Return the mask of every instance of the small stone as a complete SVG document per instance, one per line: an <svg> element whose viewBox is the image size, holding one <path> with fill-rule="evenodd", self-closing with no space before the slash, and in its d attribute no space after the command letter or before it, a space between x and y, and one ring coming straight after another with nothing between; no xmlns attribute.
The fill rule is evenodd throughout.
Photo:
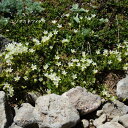
<svg viewBox="0 0 128 128"><path fill-rule="evenodd" d="M101 125L105 122L107 118L106 114L101 115L98 119L95 119L93 123L95 127L96 126L97 128L97 126Z"/></svg>
<svg viewBox="0 0 128 128"><path fill-rule="evenodd" d="M96 128L126 128L124 127L120 124L116 122L106 122L106 123L99 126Z"/></svg>
<svg viewBox="0 0 128 128"><path fill-rule="evenodd" d="M125 115L124 115L119 118L119 122L126 128L128 128L128 114L127 114Z"/></svg>
<svg viewBox="0 0 128 128"><path fill-rule="evenodd" d="M83 125L83 128L88 128L89 126L89 121L85 119L84 119L81 121Z"/></svg>
<svg viewBox="0 0 128 128"><path fill-rule="evenodd" d="M93 94L89 92L88 93L86 89L79 86L75 87L77 88L73 88L63 94L62 96L64 96L68 97L70 101L80 113L81 117L83 115L89 114L88 113L92 112L98 108L101 104L101 98L97 95Z"/></svg>

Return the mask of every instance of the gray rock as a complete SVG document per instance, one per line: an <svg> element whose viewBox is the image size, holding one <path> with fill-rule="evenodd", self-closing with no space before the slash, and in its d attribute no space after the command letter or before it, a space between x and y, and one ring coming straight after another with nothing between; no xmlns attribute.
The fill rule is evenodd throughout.
<svg viewBox="0 0 128 128"><path fill-rule="evenodd" d="M80 122L82 122L83 128L88 128L89 126L89 121L85 119L84 119Z"/></svg>
<svg viewBox="0 0 128 128"><path fill-rule="evenodd" d="M126 128L128 128L128 114L127 114L125 115L124 115L119 118L119 122Z"/></svg>
<svg viewBox="0 0 128 128"><path fill-rule="evenodd" d="M69 99L66 97L61 96L54 94L49 94L51 95L47 95L39 97L36 101L36 104L34 110L34 116L39 126L39 128L70 128L76 125L77 123L80 119L78 111L76 110L72 104L70 104Z"/></svg>
<svg viewBox="0 0 128 128"><path fill-rule="evenodd" d="M12 115L11 111L9 107L9 105L7 105L6 100L5 93L2 91L0 91L0 128L7 128L11 125L12 121Z"/></svg>
<svg viewBox="0 0 128 128"><path fill-rule="evenodd" d="M89 113L97 109L101 104L101 98L97 95L91 94L93 93L87 92L87 91L86 89L79 86L75 87L77 88L73 88L69 90L70 91L64 93L62 96L66 96L68 97L70 101L80 113L80 115L84 115Z"/></svg>
<svg viewBox="0 0 128 128"><path fill-rule="evenodd" d="M98 128L126 128L124 127L120 124L116 122L108 122L104 124L97 127Z"/></svg>
<svg viewBox="0 0 128 128"><path fill-rule="evenodd" d="M128 76L126 76L126 78L121 79L117 84L116 95L117 93L118 98L123 99L128 99Z"/></svg>
<svg viewBox="0 0 128 128"><path fill-rule="evenodd" d="M111 103L109 103L109 102L104 105L102 109L104 114L106 114L108 118L112 119L118 116L123 116L123 115L128 113L128 106L127 106L123 103L119 101L115 100L117 101L115 101Z"/></svg>
<svg viewBox="0 0 128 128"><path fill-rule="evenodd" d="M107 118L106 114L101 115L98 119L95 119L93 123L95 127L96 125L96 127L102 125L107 119Z"/></svg>
<svg viewBox="0 0 128 128"><path fill-rule="evenodd" d="M28 103L23 103L21 107L22 108L18 108L20 109L18 110L15 117L14 118L14 122L17 126L24 127L28 126L31 127L29 126L33 127L33 125L36 125L36 121L35 121L33 113L34 107L32 106Z"/></svg>

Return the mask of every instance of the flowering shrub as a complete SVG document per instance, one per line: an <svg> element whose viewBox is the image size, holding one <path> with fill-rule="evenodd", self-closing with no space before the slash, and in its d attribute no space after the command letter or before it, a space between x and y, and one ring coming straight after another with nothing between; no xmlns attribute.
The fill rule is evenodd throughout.
<svg viewBox="0 0 128 128"><path fill-rule="evenodd" d="M98 18L96 13L92 12L91 13L88 9L80 8L77 3L70 8L69 13L64 13L62 18L60 20L54 19L50 21L44 18L39 19L35 24L39 30L33 38L31 38L26 42L22 42L18 43L14 42L9 44L5 47L5 51L1 53L0 57L2 61L1 65L3 69L0 75L2 81L0 85L3 90L6 90L9 96L13 96L17 91L36 90L40 89L48 93L52 92L60 94L66 91L71 88L79 85L85 87L90 90L93 91L98 88L99 85L94 84L97 82L96 75L104 70L104 69L109 70L115 69L122 70L128 70L128 65L127 61L128 55L128 41L123 41L119 43L115 43L114 48L108 48L104 46L103 42L100 42L100 32L109 21L109 19L105 18Z"/></svg>

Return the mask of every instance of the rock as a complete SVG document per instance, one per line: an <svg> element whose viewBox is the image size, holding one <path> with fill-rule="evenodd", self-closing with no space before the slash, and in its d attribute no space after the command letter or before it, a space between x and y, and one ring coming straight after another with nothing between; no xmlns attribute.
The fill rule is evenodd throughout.
<svg viewBox="0 0 128 128"><path fill-rule="evenodd" d="M0 91L0 128L7 128L11 125L12 121L12 116L13 116L10 109L9 105L7 105L6 100L5 93L2 91Z"/></svg>
<svg viewBox="0 0 128 128"><path fill-rule="evenodd" d="M99 118L94 120L93 124L95 125L93 126L97 126L96 127L101 125L105 122L107 118L106 114L104 114L99 117Z"/></svg>
<svg viewBox="0 0 128 128"><path fill-rule="evenodd" d="M104 114L106 114L108 118L113 119L115 117L120 116L124 116L122 115L127 114L128 110L128 106L127 106L123 103L117 100L111 103L107 102L103 107L102 109Z"/></svg>
<svg viewBox="0 0 128 128"><path fill-rule="evenodd" d="M117 93L118 98L123 99L128 99L128 76L126 76L126 78L121 79L117 84L116 95Z"/></svg>
<svg viewBox="0 0 128 128"><path fill-rule="evenodd" d="M86 89L79 86L75 87L77 88L73 88L69 90L70 91L64 93L62 96L66 96L68 97L70 101L80 113L80 115L84 115L89 113L97 109L101 104L101 98L97 95L91 94L93 93L87 92L87 91Z"/></svg>
<svg viewBox="0 0 128 128"><path fill-rule="evenodd" d="M27 126L31 127L30 126L34 128L34 126L35 126L37 125L35 120L34 117L33 113L34 107L32 106L28 103L23 103L21 107L22 108L18 108L20 109L18 110L15 117L14 118L14 123L18 126L23 127L27 127L25 126L29 127ZM36 128L38 127L35 127Z"/></svg>
<svg viewBox="0 0 128 128"><path fill-rule="evenodd" d="M80 122L82 122L83 128L88 128L89 126L89 121L85 119L84 119Z"/></svg>
<svg viewBox="0 0 128 128"><path fill-rule="evenodd" d="M128 114L124 115L120 117L119 118L119 122L126 128L128 128Z"/></svg>
<svg viewBox="0 0 128 128"><path fill-rule="evenodd" d="M76 125L77 123L80 119L78 111L76 110L72 104L70 104L69 99L66 97L60 96L55 94L51 94L49 95L41 96L36 100L36 104L34 110L34 115L37 122L39 126L39 128L70 128Z"/></svg>
<svg viewBox="0 0 128 128"><path fill-rule="evenodd" d="M108 122L104 124L97 127L98 128L126 128L124 127L120 124L116 122Z"/></svg>

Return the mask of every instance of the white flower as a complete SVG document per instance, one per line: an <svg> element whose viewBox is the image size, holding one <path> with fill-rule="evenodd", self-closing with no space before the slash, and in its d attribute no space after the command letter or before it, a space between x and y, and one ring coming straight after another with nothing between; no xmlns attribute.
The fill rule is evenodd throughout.
<svg viewBox="0 0 128 128"><path fill-rule="evenodd" d="M34 38L33 39L33 43L34 41L35 45L39 45L40 43L38 39Z"/></svg>
<svg viewBox="0 0 128 128"><path fill-rule="evenodd" d="M41 78L40 76L39 81L42 82L43 80L42 76Z"/></svg>
<svg viewBox="0 0 128 128"><path fill-rule="evenodd" d="M75 53L76 52L75 49L71 49L71 53Z"/></svg>
<svg viewBox="0 0 128 128"><path fill-rule="evenodd" d="M99 71L95 69L93 71L94 75L95 74Z"/></svg>
<svg viewBox="0 0 128 128"><path fill-rule="evenodd" d="M106 49L104 49L103 54L103 55L107 55L108 54L108 50Z"/></svg>
<svg viewBox="0 0 128 128"><path fill-rule="evenodd" d="M58 67L61 66L61 62L57 62L56 64Z"/></svg>
<svg viewBox="0 0 128 128"><path fill-rule="evenodd" d="M49 38L50 36L50 39L53 35L51 31L48 35Z"/></svg>
<svg viewBox="0 0 128 128"><path fill-rule="evenodd" d="M85 58L81 58L81 60L80 61L84 63L86 60Z"/></svg>
<svg viewBox="0 0 128 128"><path fill-rule="evenodd" d="M77 59L73 59L70 61L75 62L79 62L79 60Z"/></svg>
<svg viewBox="0 0 128 128"><path fill-rule="evenodd" d="M68 13L64 15L67 17L69 17L70 14Z"/></svg>
<svg viewBox="0 0 128 128"><path fill-rule="evenodd" d="M86 9L85 12L88 13L90 11Z"/></svg>
<svg viewBox="0 0 128 128"><path fill-rule="evenodd" d="M40 21L44 23L45 23L45 19L43 18L42 17Z"/></svg>
<svg viewBox="0 0 128 128"><path fill-rule="evenodd" d="M46 35L47 33L48 35L48 31L47 31L42 32Z"/></svg>
<svg viewBox="0 0 128 128"><path fill-rule="evenodd" d="M47 89L47 94L51 94L51 89Z"/></svg>
<svg viewBox="0 0 128 128"><path fill-rule="evenodd" d="M74 63L70 62L68 64L69 67L73 66L73 64Z"/></svg>
<svg viewBox="0 0 128 128"><path fill-rule="evenodd" d="M28 80L28 77L26 76L22 77L26 80Z"/></svg>
<svg viewBox="0 0 128 128"><path fill-rule="evenodd" d="M78 67L81 66L80 63L77 63L76 67L77 65Z"/></svg>
<svg viewBox="0 0 128 128"><path fill-rule="evenodd" d="M19 81L21 79L19 78L21 77L18 76L14 77L15 82L16 81Z"/></svg>
<svg viewBox="0 0 128 128"><path fill-rule="evenodd" d="M94 66L98 65L94 62L91 64Z"/></svg>
<svg viewBox="0 0 128 128"><path fill-rule="evenodd" d="M63 38L62 43L69 42L69 40L68 39L64 39Z"/></svg>
<svg viewBox="0 0 128 128"><path fill-rule="evenodd" d="M53 46L49 46L50 49L53 49Z"/></svg>
<svg viewBox="0 0 128 128"><path fill-rule="evenodd" d="M93 18L97 15L94 14L92 14L91 17Z"/></svg>
<svg viewBox="0 0 128 128"><path fill-rule="evenodd" d="M79 31L76 29L74 29L74 33L77 33Z"/></svg>
<svg viewBox="0 0 128 128"><path fill-rule="evenodd" d="M96 50L96 54L100 54L100 50Z"/></svg>
<svg viewBox="0 0 128 128"><path fill-rule="evenodd" d="M122 60L120 56L118 56L117 59L119 61L121 61Z"/></svg>
<svg viewBox="0 0 128 128"><path fill-rule="evenodd" d="M51 38L48 36L43 36L41 42L45 42L49 40Z"/></svg>
<svg viewBox="0 0 128 128"><path fill-rule="evenodd" d="M34 51L35 53L35 50L31 48L30 50L29 48L29 52L33 53Z"/></svg>
<svg viewBox="0 0 128 128"><path fill-rule="evenodd" d="M112 60L110 60L109 59L108 64L111 64L112 62Z"/></svg>
<svg viewBox="0 0 128 128"><path fill-rule="evenodd" d="M68 23L69 26L71 26L71 23Z"/></svg>
<svg viewBox="0 0 128 128"><path fill-rule="evenodd" d="M55 55L55 59L58 60L60 57L57 55Z"/></svg>
<svg viewBox="0 0 128 128"><path fill-rule="evenodd" d="M37 68L37 66L32 64L31 66L32 70L36 70Z"/></svg>
<svg viewBox="0 0 128 128"><path fill-rule="evenodd" d="M58 24L57 27L60 28L63 26L60 24Z"/></svg>
<svg viewBox="0 0 128 128"><path fill-rule="evenodd" d="M55 23L58 21L54 20L52 22L53 24L57 24Z"/></svg>
<svg viewBox="0 0 128 128"><path fill-rule="evenodd" d="M85 57L86 57L86 53L84 52L82 52L82 56Z"/></svg>
<svg viewBox="0 0 128 128"><path fill-rule="evenodd" d="M12 72L13 70L11 67L7 69L6 68L6 72Z"/></svg>
<svg viewBox="0 0 128 128"><path fill-rule="evenodd" d="M59 31L55 30L53 32L55 35L59 33L57 32Z"/></svg>
<svg viewBox="0 0 128 128"><path fill-rule="evenodd" d="M66 75L67 73L64 69L62 72L63 75Z"/></svg>
<svg viewBox="0 0 128 128"><path fill-rule="evenodd" d="M70 84L74 86L76 84L74 82L70 82L72 83Z"/></svg>
<svg viewBox="0 0 128 128"><path fill-rule="evenodd" d="M44 65L43 67L45 70L48 69L48 64Z"/></svg>
<svg viewBox="0 0 128 128"><path fill-rule="evenodd" d="M91 20L92 18L91 17L87 17L87 20Z"/></svg>
<svg viewBox="0 0 128 128"><path fill-rule="evenodd" d="M73 74L72 77L74 79L78 78L77 77L77 74Z"/></svg>
<svg viewBox="0 0 128 128"><path fill-rule="evenodd" d="M86 60L88 64L91 64L93 62L92 59L88 59Z"/></svg>

